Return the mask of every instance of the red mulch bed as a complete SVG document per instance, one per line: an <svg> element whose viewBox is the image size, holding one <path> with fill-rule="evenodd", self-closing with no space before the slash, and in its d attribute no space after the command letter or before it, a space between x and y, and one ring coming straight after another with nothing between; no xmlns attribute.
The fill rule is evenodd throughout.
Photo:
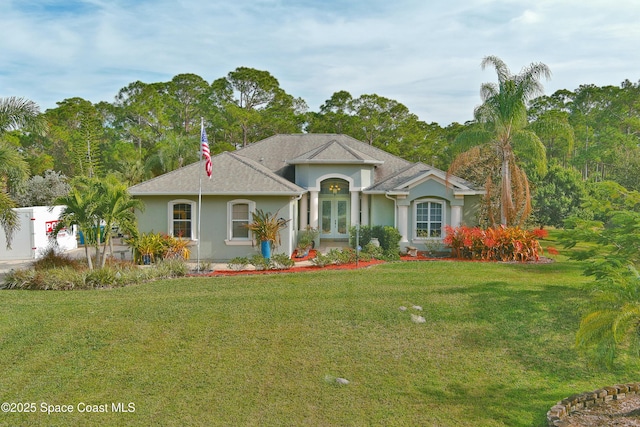
<svg viewBox="0 0 640 427"><path fill-rule="evenodd" d="M293 261L298 262L310 260L316 257L317 253L316 249L311 249L307 255L307 256L297 258L297 251L296 249L291 257Z"/></svg>
<svg viewBox="0 0 640 427"><path fill-rule="evenodd" d="M228 270L219 270L207 273L194 274L189 276L201 276L212 277L227 276L250 275L293 273L326 270L350 270L364 268L386 262L382 260L373 260L368 262L359 261L357 265L353 263L337 265L334 264L323 267L313 266L295 266L289 269L269 270L242 270L238 271ZM401 255L400 261L450 261L473 262L497 262L491 261L460 259L451 257L434 257L430 256L425 252L418 252L418 256ZM296 258L295 253L291 256L294 261L299 262L310 260L316 257L316 250L312 249L306 257ZM530 263L540 263L553 262L552 259L542 257L537 261L526 261Z"/></svg>
<svg viewBox="0 0 640 427"><path fill-rule="evenodd" d="M417 256L403 255L399 258L403 261L424 261L445 260L450 260L454 259L449 256L445 257L436 257L430 256L425 252L418 251Z"/></svg>
<svg viewBox="0 0 640 427"><path fill-rule="evenodd" d="M373 261L336 265L328 265L324 267L312 266L296 266L288 269L266 270L242 270L238 271L226 270L220 270L198 275L197 276L215 277L224 276L251 275L269 274L294 273L327 270L350 270L364 268L383 263L385 262L381 260L371 260Z"/></svg>

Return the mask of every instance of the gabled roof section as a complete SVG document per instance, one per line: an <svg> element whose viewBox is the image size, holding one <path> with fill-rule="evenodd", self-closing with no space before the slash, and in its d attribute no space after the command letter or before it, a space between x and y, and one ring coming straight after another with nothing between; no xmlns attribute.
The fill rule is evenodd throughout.
<svg viewBox="0 0 640 427"><path fill-rule="evenodd" d="M437 168L421 163L416 163L410 165L404 169L382 181L365 190L365 193L404 193L408 192L414 187L430 179L432 179L450 187L455 195L465 195L484 194L484 190L478 188L473 184L461 178L450 174L447 178L447 173Z"/></svg>
<svg viewBox="0 0 640 427"><path fill-rule="evenodd" d="M204 163L197 162L133 186L129 188L130 194L135 196L150 195L198 195L201 178L202 195L300 195L306 191L295 184L276 174L261 164L252 160L230 152L224 152L212 158L213 173L211 179L207 178L204 168Z"/></svg>
<svg viewBox="0 0 640 427"><path fill-rule="evenodd" d="M288 164L366 164L379 165L384 163L384 161L376 159L354 148L350 147L343 142L333 139L328 142L301 155L293 159L287 161Z"/></svg>
<svg viewBox="0 0 640 427"><path fill-rule="evenodd" d="M237 155L253 159L279 175L284 176L290 168L295 167L287 162L292 159L296 159L331 142L335 141L353 150L363 156L367 156L383 163L376 167L375 180L380 181L411 164L410 162L344 134L278 134L249 145L236 151Z"/></svg>

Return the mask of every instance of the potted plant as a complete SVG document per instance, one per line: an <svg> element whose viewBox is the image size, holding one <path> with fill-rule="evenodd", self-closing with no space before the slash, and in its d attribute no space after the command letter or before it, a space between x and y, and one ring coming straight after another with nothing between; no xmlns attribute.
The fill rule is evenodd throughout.
<svg viewBox="0 0 640 427"><path fill-rule="evenodd" d="M148 265L155 261L156 256L162 254L164 250L164 242L162 236L158 233L144 233L140 235L133 237L126 242L133 247L135 254L135 259L145 265Z"/></svg>
<svg viewBox="0 0 640 427"><path fill-rule="evenodd" d="M296 257L300 258L304 257L308 255L310 250L315 246L315 241L319 235L319 230L310 226L307 226L305 230L300 230L298 237L298 243L296 249Z"/></svg>
<svg viewBox="0 0 640 427"><path fill-rule="evenodd" d="M272 214L269 212L265 212L260 209L256 209L256 211L252 213L253 222L245 226L254 234L256 240L260 242L261 246L261 253L265 259L270 259L271 255L271 245L280 245L280 231L285 228L290 220L286 220L282 218L278 218L278 212Z"/></svg>

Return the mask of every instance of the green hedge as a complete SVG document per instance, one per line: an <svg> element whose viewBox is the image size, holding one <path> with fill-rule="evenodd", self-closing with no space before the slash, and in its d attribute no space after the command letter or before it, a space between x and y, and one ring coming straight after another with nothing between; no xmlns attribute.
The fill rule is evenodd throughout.
<svg viewBox="0 0 640 427"><path fill-rule="evenodd" d="M401 234L395 227L378 225L372 227L364 225L365 226L360 226L359 237L359 241L360 247L364 247L369 244L372 238L376 238L378 239L384 255L384 259L389 260L399 259L400 248L399 243L401 238ZM356 226L350 228L350 244L354 249L356 246Z"/></svg>

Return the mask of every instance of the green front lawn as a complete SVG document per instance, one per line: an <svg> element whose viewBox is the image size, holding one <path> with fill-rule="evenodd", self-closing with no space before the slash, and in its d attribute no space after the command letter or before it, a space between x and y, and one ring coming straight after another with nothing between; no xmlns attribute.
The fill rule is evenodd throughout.
<svg viewBox="0 0 640 427"><path fill-rule="evenodd" d="M639 361L621 361L614 372L593 369L572 348L581 306L588 298L579 264L565 261L541 265L524 265L447 261L390 263L360 270L231 277L176 279L104 291L0 291L0 401L36 404L36 414L0 413L0 425L140 425L186 426L191 425L374 425L481 426L539 426L545 423L546 411L562 397L620 382L638 381ZM72 405L74 413L41 413L47 405ZM106 413L79 413L83 403L106 409ZM114 413L112 403L128 409L131 401L136 412ZM424 316L426 323L412 323L411 314ZM337 376L350 380L346 386L336 383Z"/></svg>

